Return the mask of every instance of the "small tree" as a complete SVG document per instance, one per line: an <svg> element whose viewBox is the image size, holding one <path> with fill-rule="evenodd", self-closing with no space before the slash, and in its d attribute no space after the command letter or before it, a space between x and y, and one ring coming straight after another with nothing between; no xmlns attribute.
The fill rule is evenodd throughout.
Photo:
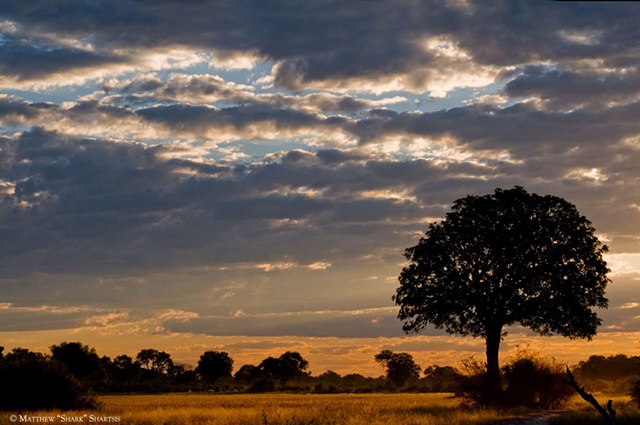
<svg viewBox="0 0 640 425"><path fill-rule="evenodd" d="M196 371L201 377L210 383L214 383L219 379L225 377L230 377L233 369L233 359L226 352L212 351L208 351L201 355Z"/></svg>
<svg viewBox="0 0 640 425"><path fill-rule="evenodd" d="M120 391L129 391L137 389L140 384L140 380L142 373L140 364L128 355L119 355L112 360L109 366L108 371L112 387L111 390Z"/></svg>
<svg viewBox="0 0 640 425"><path fill-rule="evenodd" d="M170 354L163 351L159 351L155 349L143 349L137 354L136 359L137 363L139 363L141 367L155 373L155 374L162 375L166 374L173 364Z"/></svg>
<svg viewBox="0 0 640 425"><path fill-rule="evenodd" d="M299 377L305 374L308 368L308 361L303 358L300 353L288 351L277 358L269 357L263 360L259 366L258 366L263 376L271 380L278 381L283 388L286 382L294 378Z"/></svg>
<svg viewBox="0 0 640 425"><path fill-rule="evenodd" d="M405 332L419 332L429 324L453 334L483 338L486 342L487 382L488 391L495 394L501 391L499 349L504 327L519 324L541 335L559 334L571 338L591 338L602 321L591 307L607 308L608 302L604 295L608 281L608 268L601 255L608 249L599 242L589 221L579 214L575 206L558 196L529 194L520 186L509 190L496 189L494 194L482 196L468 196L456 201L444 220L432 224L417 245L406 249L405 256L411 263L403 269L399 277L400 286L393 298L400 309L398 316L404 323Z"/></svg>
<svg viewBox="0 0 640 425"><path fill-rule="evenodd" d="M390 350L383 350L375 356L375 361L382 364L386 372L386 378L389 383L396 388L400 388L404 385L406 381L412 378L419 378L421 367L416 364L412 356L407 353L395 353Z"/></svg>
<svg viewBox="0 0 640 425"><path fill-rule="evenodd" d="M435 365L425 368L424 373L426 383L429 390L433 392L458 392L460 384L463 378L460 372L455 368L451 366L442 366Z"/></svg>
<svg viewBox="0 0 640 425"><path fill-rule="evenodd" d="M98 380L102 375L101 361L94 348L92 348L79 342L63 342L58 345L52 345L50 348L52 355L52 359L60 362L66 365L75 378L82 382L88 383Z"/></svg>
<svg viewBox="0 0 640 425"><path fill-rule="evenodd" d="M234 375L234 379L239 381L243 381L249 384L260 379L261 375L261 371L259 367L254 365L247 364L242 366Z"/></svg>

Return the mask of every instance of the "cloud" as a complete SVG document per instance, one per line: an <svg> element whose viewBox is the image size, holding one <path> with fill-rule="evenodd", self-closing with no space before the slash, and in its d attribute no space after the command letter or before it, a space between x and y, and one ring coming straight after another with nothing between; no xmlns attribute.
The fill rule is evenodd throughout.
<svg viewBox="0 0 640 425"><path fill-rule="evenodd" d="M639 114L636 5L620 8L607 3L445 1L341 2L332 0L292 3L243 0L234 2L101 0L95 1L0 1L0 198L1 312L7 331L73 329L132 338L136 335L255 335L256 345L279 334L278 348L296 346L296 338L394 338L395 347L419 350L410 340L398 342L400 323L395 319L390 300L402 262L402 249L415 243L430 222L442 218L456 198L520 184L532 192L559 195L574 203L607 238L614 281L603 332L637 331L636 256L640 241L633 229L640 228ZM455 344L431 342L443 355L456 350Z"/></svg>
<svg viewBox="0 0 640 425"><path fill-rule="evenodd" d="M279 163L255 163L239 174L233 167L171 159L163 145L149 147L105 140L75 138L39 129L34 129L20 135L3 139L0 176L7 184L7 195L0 201L0 209L5 219L2 232L13 244L2 249L8 263L18 270L28 257L35 267L53 270L68 268L103 273L119 264L140 265L201 264L217 258L221 261L233 261L237 253L244 251L244 258L264 259L262 252L271 252L275 258L289 255L292 243L300 247L298 261L307 264L328 262L332 242L318 233L320 226L347 226L334 231L343 233L351 226L379 227L375 233L381 232L397 218L419 216L419 206L414 203L356 194L383 185L389 188L404 184L372 166L368 169L355 162L347 169L308 153L315 164L310 168L295 160L287 159ZM320 244L311 249L301 236L305 235ZM362 240L348 244L352 247L367 243ZM292 234L288 228L295 228L300 234ZM328 196L317 196L326 189ZM368 180L358 180L359 176L368 176Z"/></svg>
<svg viewBox="0 0 640 425"><path fill-rule="evenodd" d="M0 74L17 81L32 81L62 72L77 71L88 68L95 68L109 64L118 64L126 61L128 59L111 54L103 54L96 52L62 46L49 46L37 40L32 40L28 43L10 38L5 37L0 52Z"/></svg>
<svg viewBox="0 0 640 425"><path fill-rule="evenodd" d="M248 105L270 107L276 109L290 109L317 113L340 112L353 113L370 107L387 105L407 100L401 96L379 100L361 99L346 95L337 95L330 93L311 93L303 96L293 95L285 95L281 93L256 93L253 86L234 83L224 81L221 77L213 75L181 74L173 73L167 79L162 79L156 75L142 75L130 80L126 80L115 85L104 86L110 92L115 90L123 96L123 102L138 104L160 102L209 103L226 101L242 105Z"/></svg>
<svg viewBox="0 0 640 425"><path fill-rule="evenodd" d="M38 5L4 7L1 11L20 33L29 27L30 39L48 37L48 43L61 50L66 39L91 39L88 51L72 50L68 52L71 64L45 67L40 65L51 62L50 56L33 54L12 55L14 61L21 56L20 62L14 65L21 76L28 76L27 69L40 69L39 76L98 63L112 63L122 60L114 54L126 48L130 50L147 50L188 46L195 49L206 49L221 57L250 56L269 59L273 64L274 84L291 89L330 85L346 89L361 88L373 91L402 89L413 90L426 88L434 90L453 74L480 74L484 82L492 71L483 70L469 57L441 54L444 48L426 49L421 41L434 35L449 32L455 28L443 23L458 23L465 12L445 4L426 9L420 2L407 1L391 4L376 2L363 7L358 2L345 4L329 1L316 5L310 10L308 5L272 5L265 7L262 3L249 0L226 5L208 2L155 2L151 8L147 2L116 2L106 0L90 8L81 2L69 2L65 7L48 5L51 15L38 12ZM446 84L452 87L478 85L467 78L459 78ZM351 30L356 22L367 22L355 32Z"/></svg>
<svg viewBox="0 0 640 425"><path fill-rule="evenodd" d="M395 308L391 309L378 309L359 311L335 311L301 312L286 314L246 315L238 317L204 317L191 319L187 321L169 320L163 323L167 330L182 333L193 333L211 335L243 335L251 337L266 336L338 337L358 338L379 337L398 337L403 335L401 326L395 316Z"/></svg>
<svg viewBox="0 0 640 425"><path fill-rule="evenodd" d="M97 63L112 63L123 59L113 53L125 49L153 49L183 46L210 51L221 58L247 56L268 60L275 64L273 72L275 85L289 88L322 87L369 90L442 90L483 85L495 79L498 68L539 62L541 57L551 61L597 59L605 61L606 66L620 66L631 52L627 37L636 30L632 11L600 4L581 5L578 9L559 3L513 4L509 2L498 2L491 5L469 1L464 8L456 1L427 6L418 1L382 2L367 3L365 7L359 2L345 4L328 1L313 5L274 4L267 7L259 2L250 0L225 4L206 2L183 2L157 1L151 6L146 2L104 1L92 6L76 1L54 6L37 4L4 6L1 11L14 30L7 40L29 31L30 39L47 39L54 49L62 49L69 40L90 40L86 51L67 49L68 64L49 60L51 53L30 51L33 42L29 43L24 53L11 55L12 75L28 76L29 69L42 75ZM21 46L6 40L16 54Z"/></svg>
<svg viewBox="0 0 640 425"><path fill-rule="evenodd" d="M561 69L536 65L524 67L521 74L508 82L504 89L504 93L510 97L537 97L545 101L545 106L554 109L572 109L580 107L602 109L615 105L636 101L640 94L640 72L636 66L617 69L613 68Z"/></svg>
<svg viewBox="0 0 640 425"><path fill-rule="evenodd" d="M6 124L10 124L27 123L35 121L39 119L53 111L57 110L57 106L49 103L34 103L22 101L10 96L4 95L0 95L0 120Z"/></svg>
<svg viewBox="0 0 640 425"><path fill-rule="evenodd" d="M101 310L88 307L61 307L49 306L27 307L10 306L0 310L0 317L2 317L0 328L0 332L9 332L32 331L49 330L72 329L76 328L82 325L84 316Z"/></svg>

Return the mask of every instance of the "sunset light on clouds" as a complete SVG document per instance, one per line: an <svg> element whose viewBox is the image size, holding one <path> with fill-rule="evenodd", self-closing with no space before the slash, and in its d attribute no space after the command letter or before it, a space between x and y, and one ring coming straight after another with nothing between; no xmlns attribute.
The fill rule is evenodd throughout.
<svg viewBox="0 0 640 425"><path fill-rule="evenodd" d="M629 2L473 1L323 1L94 0L0 0L0 345L43 351L62 341L82 341L104 355L130 354L149 347L168 351L176 361L193 364L206 349L227 351L239 366L293 349L303 354L314 374L330 369L343 373L382 374L372 356L382 349L411 352L419 364L455 364L464 357L483 354L484 342L429 329L418 335L405 335L392 300L406 247L414 245L432 221L441 219L456 198L521 185L533 193L558 195L575 204L611 250L605 257L611 269L608 310L598 311L604 322L593 341L573 341L557 337L539 337L514 327L503 343L503 356L523 345L574 363L593 354L639 354L640 327L640 5Z"/></svg>

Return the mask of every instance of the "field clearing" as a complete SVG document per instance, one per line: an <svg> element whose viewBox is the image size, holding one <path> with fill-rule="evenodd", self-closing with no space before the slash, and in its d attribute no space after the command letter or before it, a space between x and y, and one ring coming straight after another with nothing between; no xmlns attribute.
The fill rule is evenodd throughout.
<svg viewBox="0 0 640 425"><path fill-rule="evenodd" d="M1 412L0 425L41 422L43 417L50 417L51 423L114 423L132 425L315 425L488 425L514 418L528 416L536 412L521 410L470 409L459 407L460 401L449 394L343 394L329 395L307 394L246 394L228 395L206 394L162 394L158 395L119 395L98 397L103 407L93 411L51 412ZM598 417L590 411L590 407L576 400L571 410L583 410L587 413L551 423L563 424L598 423ZM615 402L624 407L626 403L620 399ZM15 414L14 421L10 420L10 414Z"/></svg>
<svg viewBox="0 0 640 425"><path fill-rule="evenodd" d="M53 423L69 423L83 418L83 423L107 423L91 419L91 415L100 418L117 418L120 424L133 425L188 425L192 424L229 425L386 425L390 424L407 425L462 425L489 424L516 416L525 412L466 409L459 407L460 400L452 398L450 394L339 394L335 395L295 394L216 395L212 394L165 394L153 395L99 396L103 407L97 411L53 412L30 412L35 417L54 416ZM10 425L9 415L16 412L2 413L0 424ZM17 423L27 422L18 417Z"/></svg>

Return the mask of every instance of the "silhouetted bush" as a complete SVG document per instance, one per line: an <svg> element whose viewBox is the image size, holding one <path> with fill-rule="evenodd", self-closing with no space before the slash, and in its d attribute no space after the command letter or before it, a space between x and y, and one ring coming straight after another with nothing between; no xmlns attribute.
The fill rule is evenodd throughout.
<svg viewBox="0 0 640 425"><path fill-rule="evenodd" d="M460 384L463 378L460 372L456 368L449 366L443 367L436 365L425 368L424 373L425 377L422 381L424 387L423 391L428 392L452 392L458 394L459 392Z"/></svg>
<svg viewBox="0 0 640 425"><path fill-rule="evenodd" d="M95 398L85 394L81 386L73 377L66 366L37 353L30 352L24 349L14 349L12 353L0 359L0 410L14 410L60 409L64 410L90 408L95 408L98 404Z"/></svg>
<svg viewBox="0 0 640 425"><path fill-rule="evenodd" d="M490 404L489 394L487 390L487 373L485 364L480 362L473 357L469 357L461 362L461 367L463 375L459 382L458 393L463 399L465 403L474 406L486 406Z"/></svg>
<svg viewBox="0 0 640 425"><path fill-rule="evenodd" d="M563 382L565 376L564 367L551 359L547 359L521 350L515 357L507 362L502 368L503 391L497 395L488 393L486 381L486 369L483 364L473 359L469 359L463 365L466 375L461 383L460 389L462 397L471 405L478 406L498 405L504 407L514 407L518 406L545 409L553 409L563 407L574 393L573 389Z"/></svg>
<svg viewBox="0 0 640 425"><path fill-rule="evenodd" d="M516 358L502 368L507 388L504 399L507 405L547 409L555 409L564 406L574 393L573 389L563 382L565 378L564 366L557 363L552 359L546 359L539 356L521 352Z"/></svg>
<svg viewBox="0 0 640 425"><path fill-rule="evenodd" d="M640 406L640 380L639 380L633 384L630 394L633 401L636 403L639 408Z"/></svg>
<svg viewBox="0 0 640 425"><path fill-rule="evenodd" d="M252 393L268 392L272 392L276 391L276 383L272 379L266 378L262 378L252 383L247 389L247 392Z"/></svg>

